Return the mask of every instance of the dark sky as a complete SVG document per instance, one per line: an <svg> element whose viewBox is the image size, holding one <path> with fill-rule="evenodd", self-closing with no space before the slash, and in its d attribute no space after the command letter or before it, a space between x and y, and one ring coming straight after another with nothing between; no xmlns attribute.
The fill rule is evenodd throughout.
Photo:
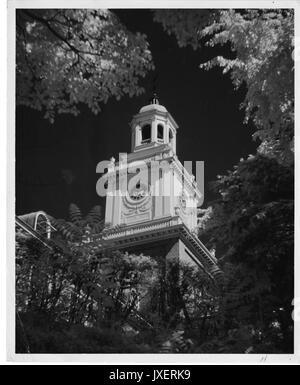
<svg viewBox="0 0 300 385"><path fill-rule="evenodd" d="M117 157L120 152L130 152L130 130L129 123L132 117L143 105L147 104L152 91L154 74L152 73L140 82L146 89L146 93L140 97L129 98L125 97L119 101L110 100L97 117L83 105L80 116L59 115L53 124L48 123L39 112L23 107L17 108L16 143L16 208L17 214L43 210L56 217L66 217L70 202L78 204L84 212L88 211L94 204L105 204L96 194L95 186L98 178L95 171L97 163L112 156ZM217 175L224 173L242 158L255 151L256 146L251 137L251 128L243 124L243 111L238 110L245 91L235 91L228 75L224 76L218 68L208 72L199 69L199 64L219 53L229 54L228 48L203 49L195 52L190 48L179 48L174 37L166 35L160 24L153 22L151 12L147 10L117 10L118 15L130 30L142 32L147 35L156 68L158 97L160 101L174 117L179 126L177 137L177 154L180 160L205 160L205 207L214 197L207 185L209 181L215 180Z"/></svg>

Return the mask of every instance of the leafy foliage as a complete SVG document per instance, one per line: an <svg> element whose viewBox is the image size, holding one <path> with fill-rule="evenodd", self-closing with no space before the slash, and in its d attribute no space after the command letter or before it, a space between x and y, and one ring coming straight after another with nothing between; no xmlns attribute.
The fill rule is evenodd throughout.
<svg viewBox="0 0 300 385"><path fill-rule="evenodd" d="M271 9L259 10L223 10L219 11L211 10L158 10L155 14L155 19L163 24L164 28L170 33L174 33L180 46L192 45L195 49L205 45L211 47L226 45L230 47L235 57L217 56L205 63L200 64L200 68L208 70L215 66L221 67L224 74L229 73L235 88L246 86L247 92L242 106L245 110L245 121L252 119L255 124L256 130L254 137L260 139L261 143L259 150L262 154L275 157L282 162L289 164L293 162L294 124L294 72L293 49L294 27L294 15L292 10Z"/></svg>
<svg viewBox="0 0 300 385"><path fill-rule="evenodd" d="M226 273L227 281L224 288L223 316L227 329L235 329L243 325L252 329L254 334L259 334L261 343L272 337L273 345L281 349L292 350L293 321L291 316L294 291L293 273L294 247L294 228L293 173L291 169L278 164L276 160L257 155L239 163L228 175L220 177L214 185L215 190L220 193L221 199L213 204L210 214L210 218L206 217L200 224L201 237L210 245L214 247Z"/></svg>
<svg viewBox="0 0 300 385"><path fill-rule="evenodd" d="M196 49L201 45L201 40L200 31L209 24L212 24L216 18L219 19L219 11L210 9L159 9L154 12L154 20L162 24L164 28L168 33L169 35L174 34L180 47L184 47L189 45Z"/></svg>
<svg viewBox="0 0 300 385"><path fill-rule="evenodd" d="M176 331L171 334L170 338L163 342L160 349L160 353L166 354L175 353L190 353L192 349L193 345L192 339L188 339L184 338L184 331Z"/></svg>
<svg viewBox="0 0 300 385"><path fill-rule="evenodd" d="M148 288L154 281L156 265L154 261L147 257L130 255L119 252L104 252L95 247L95 242L91 232L87 238L85 227L90 226L91 231L95 229L101 217L99 208L95 208L83 219L78 206L71 205L69 213L74 222L64 223L60 222L59 234L52 241L49 248L21 232L17 232L17 247L16 251L17 259L17 310L19 318L26 318L26 314L34 314L38 317L48 315L51 322L65 323L69 329L73 324L85 327L109 327L111 324L120 328L127 323L136 323L135 316L141 300ZM72 223L77 222L75 230L69 228ZM74 238L70 237L69 232L75 234ZM25 332L20 328L20 332L23 337Z"/></svg>
<svg viewBox="0 0 300 385"><path fill-rule="evenodd" d="M149 338L144 332L135 337L127 336L120 328L99 326L87 328L81 325L71 325L66 322L53 320L48 314L31 312L20 315L22 320L17 323L17 340L16 351L19 353L29 353L27 349L27 344L30 348L30 353L46 353L50 354L69 353L107 353L154 353L153 348L148 344ZM26 334L24 339L24 329ZM23 329L21 326L22 321Z"/></svg>
<svg viewBox="0 0 300 385"><path fill-rule="evenodd" d="M39 110L45 111L45 115L52 123L57 113L79 114L78 103L85 103L96 115L101 109L101 104L106 102L111 97L118 99L124 95L138 95L144 90L138 85L139 78L145 76L146 72L153 68L152 59L145 36L139 33L134 34L127 30L114 13L108 10L76 9L44 9L26 10L17 10L17 103Z"/></svg>
<svg viewBox="0 0 300 385"><path fill-rule="evenodd" d="M83 219L81 211L77 205L72 202L69 207L69 212L70 222L63 219L58 219L52 218L51 220L54 226L63 236L66 240L72 242L79 245L89 243L93 236L98 234L99 235L103 229L104 223L102 216L101 206L94 206L88 214Z"/></svg>

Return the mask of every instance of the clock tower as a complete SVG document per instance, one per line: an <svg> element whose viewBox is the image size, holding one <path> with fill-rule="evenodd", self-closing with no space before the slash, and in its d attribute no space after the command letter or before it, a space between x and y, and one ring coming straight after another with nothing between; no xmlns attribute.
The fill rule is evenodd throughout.
<svg viewBox="0 0 300 385"><path fill-rule="evenodd" d="M197 209L202 203L202 195L198 188L194 176L187 171L179 160L176 154L176 140L178 125L172 116L164 106L160 105L155 94L152 103L141 108L131 121L131 153L120 154L119 163L112 158L109 165L107 174L108 188L106 198L105 227L102 236L107 249L122 249L135 254L151 255L158 260L167 275L182 263L189 264L201 269L216 283L221 273L216 260L197 236ZM171 306L172 298L165 301Z"/></svg>

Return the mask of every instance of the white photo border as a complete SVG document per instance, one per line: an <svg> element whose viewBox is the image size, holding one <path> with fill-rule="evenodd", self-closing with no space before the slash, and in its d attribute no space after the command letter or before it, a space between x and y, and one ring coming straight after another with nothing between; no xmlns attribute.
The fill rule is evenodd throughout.
<svg viewBox="0 0 300 385"><path fill-rule="evenodd" d="M7 328L6 333L7 361L12 362L32 363L91 364L112 365L125 364L162 365L169 364L180 365L223 364L300 364L300 321L295 322L295 354L289 354L208 354L102 354L15 354L15 262L14 258L15 252L15 59L16 55L15 48L15 27L16 23L15 16L15 10L19 8L137 8L272 8L295 8L295 40L299 57L295 61L295 95L296 101L300 101L300 73L299 69L300 61L300 1L244 0L220 0L216 1L196 0L177 1L159 0L133 0L129 1L113 0L7 0L8 13L7 24L7 52L8 56L7 81L8 90L7 95L7 239L6 276ZM299 106L295 105L295 112L295 298L300 298L300 281L296 278L300 276L300 265L299 261L300 249L300 210L299 205L300 189L299 170L300 164L299 135L296 128L300 121L299 112Z"/></svg>

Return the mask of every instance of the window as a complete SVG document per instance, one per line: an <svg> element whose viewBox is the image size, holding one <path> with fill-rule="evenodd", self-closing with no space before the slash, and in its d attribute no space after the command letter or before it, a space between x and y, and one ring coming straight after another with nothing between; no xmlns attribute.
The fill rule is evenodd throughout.
<svg viewBox="0 0 300 385"><path fill-rule="evenodd" d="M173 134L171 129L169 129L169 142L171 142L173 138Z"/></svg>
<svg viewBox="0 0 300 385"><path fill-rule="evenodd" d="M151 142L151 125L149 124L147 124L142 127L142 144L149 143Z"/></svg>
<svg viewBox="0 0 300 385"><path fill-rule="evenodd" d="M162 124L158 124L157 129L157 136L158 140L163 141L164 137L164 126Z"/></svg>

